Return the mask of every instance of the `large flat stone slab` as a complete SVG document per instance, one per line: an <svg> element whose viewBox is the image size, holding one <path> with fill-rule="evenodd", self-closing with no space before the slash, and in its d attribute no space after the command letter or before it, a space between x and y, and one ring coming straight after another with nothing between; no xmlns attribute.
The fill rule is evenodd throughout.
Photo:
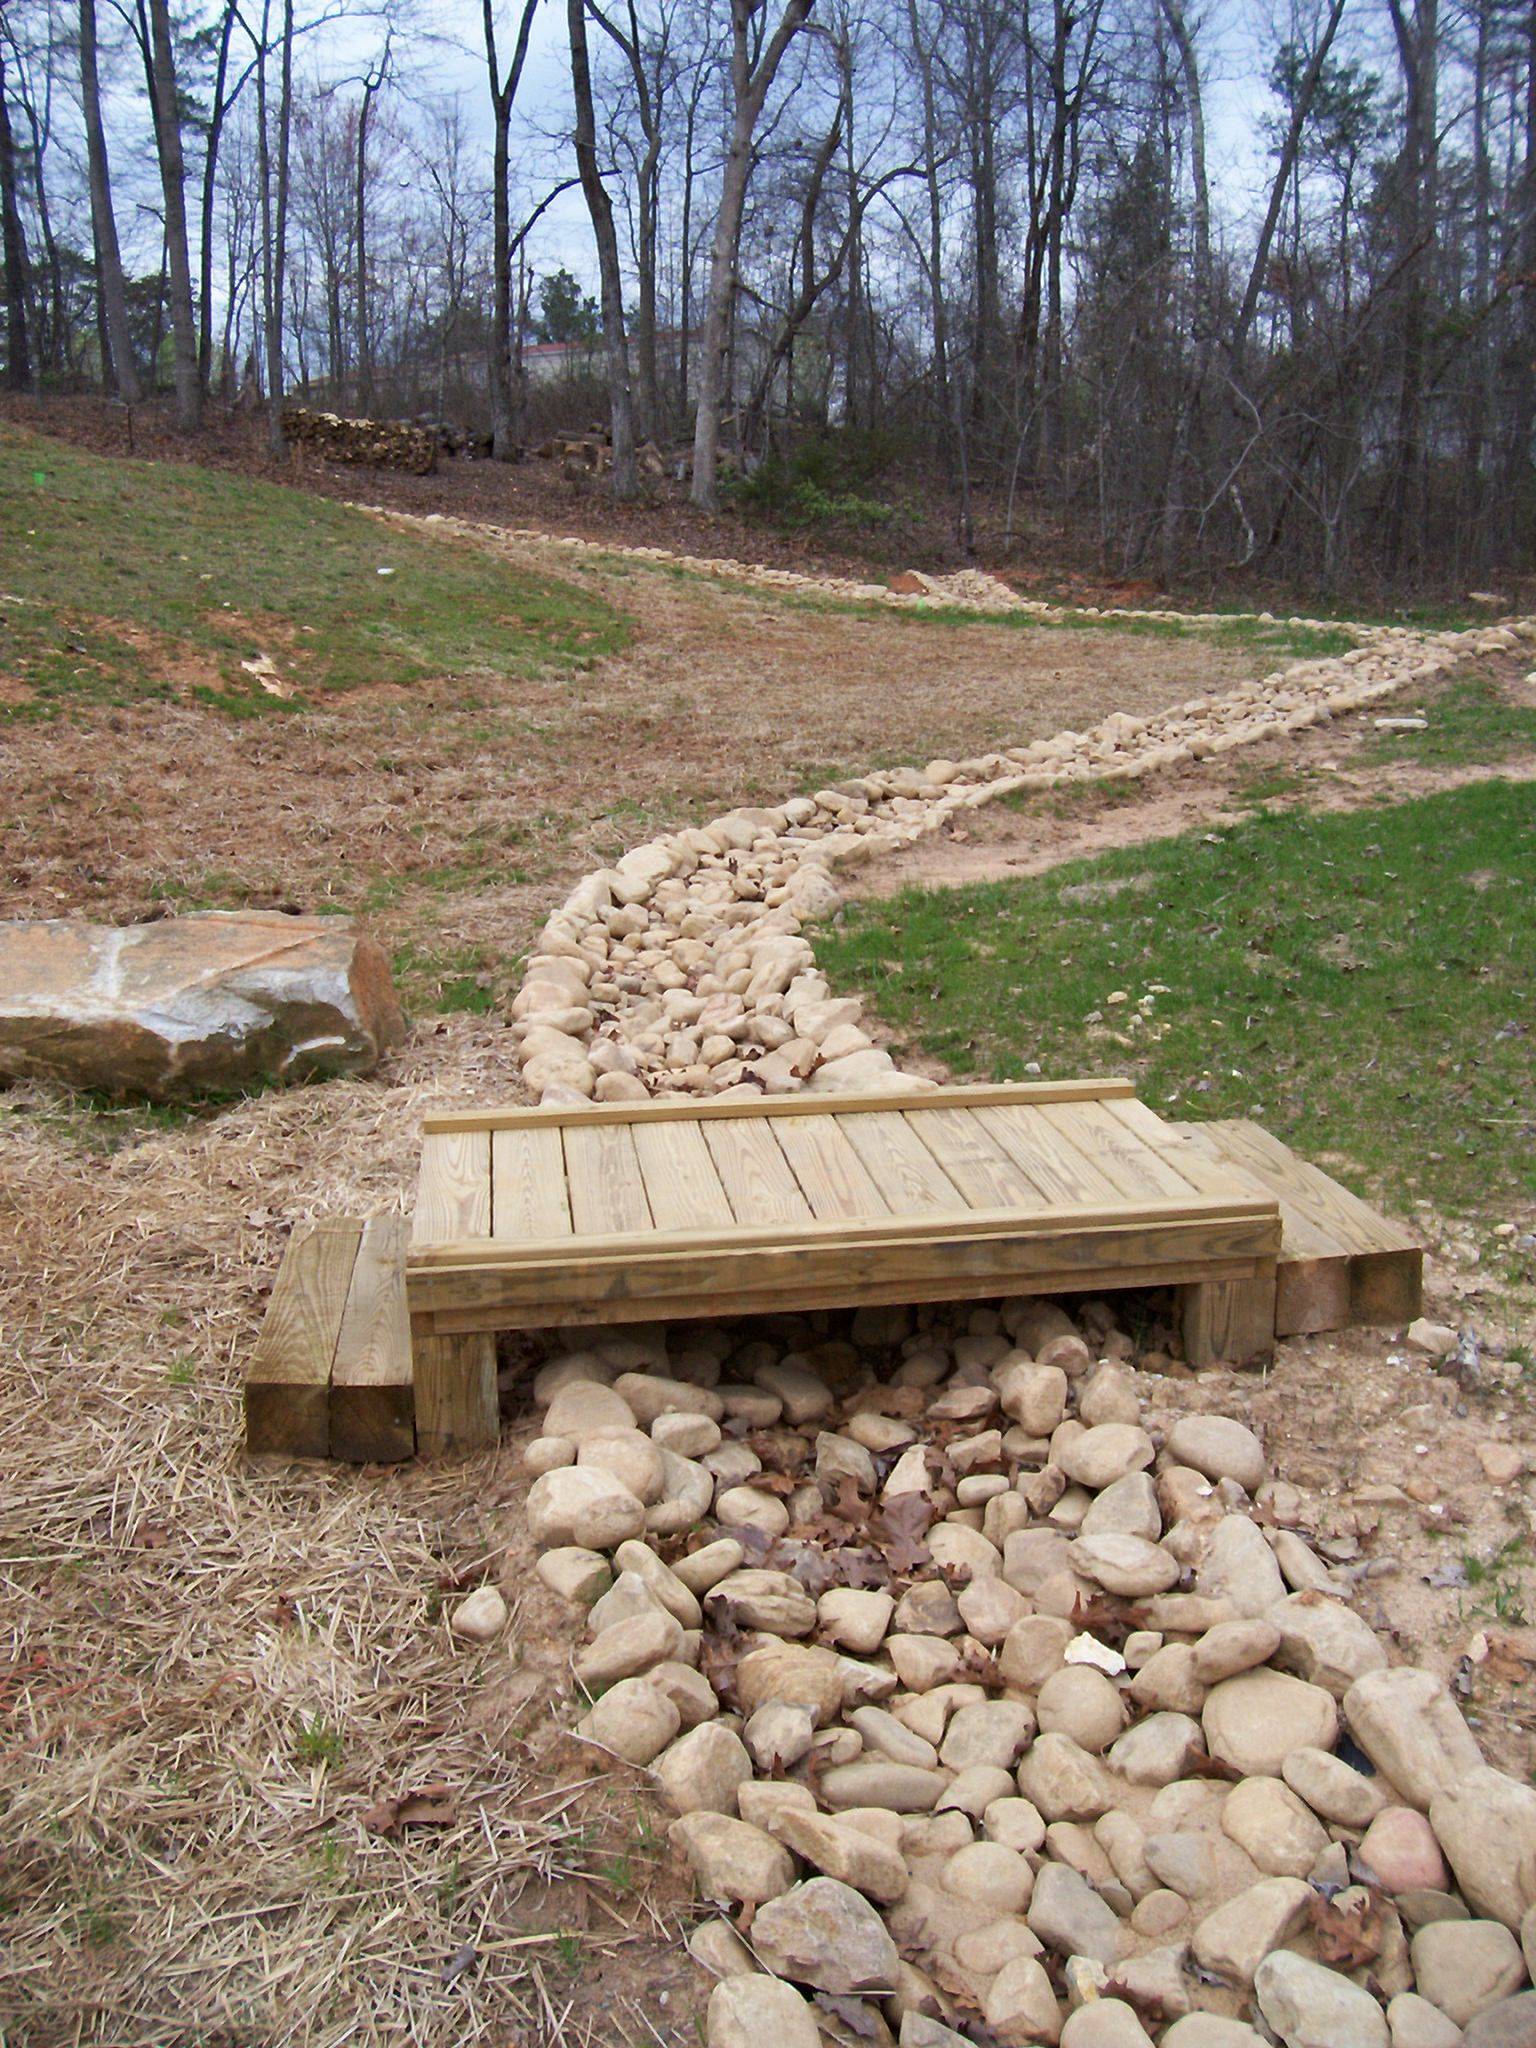
<svg viewBox="0 0 1536 2048"><path fill-rule="evenodd" d="M406 1031L385 953L346 917L242 911L198 913L134 926L113 927L68 920L0 922L0 1079L43 1079L117 1095L169 1099L368 1071Z"/></svg>

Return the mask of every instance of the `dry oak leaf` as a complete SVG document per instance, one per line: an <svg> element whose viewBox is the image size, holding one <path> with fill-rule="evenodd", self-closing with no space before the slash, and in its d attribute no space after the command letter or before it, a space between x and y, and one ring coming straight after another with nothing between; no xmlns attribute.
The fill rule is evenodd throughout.
<svg viewBox="0 0 1536 2048"><path fill-rule="evenodd" d="M1331 1967L1348 1972L1366 1967L1379 1956L1383 1942L1383 1916L1380 1896L1373 1892L1368 1898L1358 1899L1346 1908L1320 1896L1311 1901L1310 1913L1320 1959Z"/></svg>
<svg viewBox="0 0 1536 2048"><path fill-rule="evenodd" d="M370 1832L392 1837L406 1826L447 1826L456 1819L456 1810L450 1785L438 1782L392 1797L386 1797L360 1815L361 1824Z"/></svg>

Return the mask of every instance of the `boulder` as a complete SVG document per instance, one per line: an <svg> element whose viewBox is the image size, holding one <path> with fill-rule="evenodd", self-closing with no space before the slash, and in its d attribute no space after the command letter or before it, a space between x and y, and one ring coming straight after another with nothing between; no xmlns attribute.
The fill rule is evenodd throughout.
<svg viewBox="0 0 1536 2048"><path fill-rule="evenodd" d="M67 920L0 922L0 1078L46 1080L109 1094L167 1100L371 1071L385 1051L404 1040L405 1026L383 950L345 917L241 911L196 913L139 925L112 927Z"/></svg>
<svg viewBox="0 0 1536 2048"><path fill-rule="evenodd" d="M1344 1718L1355 1741L1407 1802L1426 1811L1438 1793L1454 1790L1468 1774L1482 1770L1483 1760L1478 1744L1445 1687L1433 1673L1409 1665L1370 1672L1355 1681L1343 1697Z"/></svg>
<svg viewBox="0 0 1536 2048"><path fill-rule="evenodd" d="M1481 2012L1507 1999L1526 1982L1526 1970L1519 1945L1507 1927L1494 1920L1440 1920L1420 1928L1410 1943L1414 1980L1419 1993L1463 2028Z"/></svg>
<svg viewBox="0 0 1536 2048"><path fill-rule="evenodd" d="M1491 1768L1479 1766L1433 1797L1429 1809L1429 1821L1469 1903L1480 1912L1515 1930L1536 1900L1536 1790Z"/></svg>
<svg viewBox="0 0 1536 2048"><path fill-rule="evenodd" d="M1210 1756L1247 1776L1277 1777L1287 1756L1299 1747L1331 1749L1337 1733L1338 1714L1332 1694L1305 1681L1266 1668L1245 1672L1216 1686L1206 1699L1202 1719Z"/></svg>

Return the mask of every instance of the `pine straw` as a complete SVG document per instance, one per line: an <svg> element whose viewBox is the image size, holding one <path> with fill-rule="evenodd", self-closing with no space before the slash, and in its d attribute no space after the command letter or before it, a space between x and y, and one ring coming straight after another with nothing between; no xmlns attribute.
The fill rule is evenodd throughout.
<svg viewBox="0 0 1536 2048"><path fill-rule="evenodd" d="M0 1908L0 2035L22 2042L143 2042L653 2042L667 2013L628 1999L631 1955L649 1979L689 1981L661 1947L677 1930L646 1902L652 1862L631 1790L553 1729L548 1699L568 1645L530 1575L513 1574L514 1621L500 1645L470 1652L448 1634L447 1600L494 1570L516 1447L468 1462L363 1471L246 1460L240 1449L239 1372L287 1229L302 1215L393 1206L408 1187L429 1068L435 1100L507 1096L505 1034L465 1022L416 1047L385 1084L349 1083L279 1094L167 1132L129 1120L127 1140L104 1154L101 1117L76 1118L40 1092L11 1097L0 1163ZM361 1819L377 1802L438 1783L450 1788L452 1822L379 1834Z"/></svg>

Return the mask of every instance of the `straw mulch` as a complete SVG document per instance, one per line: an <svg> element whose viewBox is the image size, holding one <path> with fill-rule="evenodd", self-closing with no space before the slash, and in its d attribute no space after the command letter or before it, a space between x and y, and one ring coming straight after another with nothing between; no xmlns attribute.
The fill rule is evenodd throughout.
<svg viewBox="0 0 1536 2048"><path fill-rule="evenodd" d="M396 1206L408 1188L429 1063L432 1100L506 1096L505 1034L464 1022L412 1050L386 1081L292 1091L168 1130L139 1115L79 1116L41 1094L15 1093L0 1113L0 1799L0 2039L19 2042L192 2043L634 2043L688 2039L697 1990L676 1950L677 1917L648 1813L633 1789L552 1726L551 1695L568 1681L569 1632L501 1528L518 1446L471 1462L381 1470L250 1464L240 1450L239 1374L286 1231L300 1216ZM446 1608L461 1589L498 1574L515 1607L502 1643L470 1652L450 1638ZM391 1801L426 1794L399 1822Z"/></svg>

